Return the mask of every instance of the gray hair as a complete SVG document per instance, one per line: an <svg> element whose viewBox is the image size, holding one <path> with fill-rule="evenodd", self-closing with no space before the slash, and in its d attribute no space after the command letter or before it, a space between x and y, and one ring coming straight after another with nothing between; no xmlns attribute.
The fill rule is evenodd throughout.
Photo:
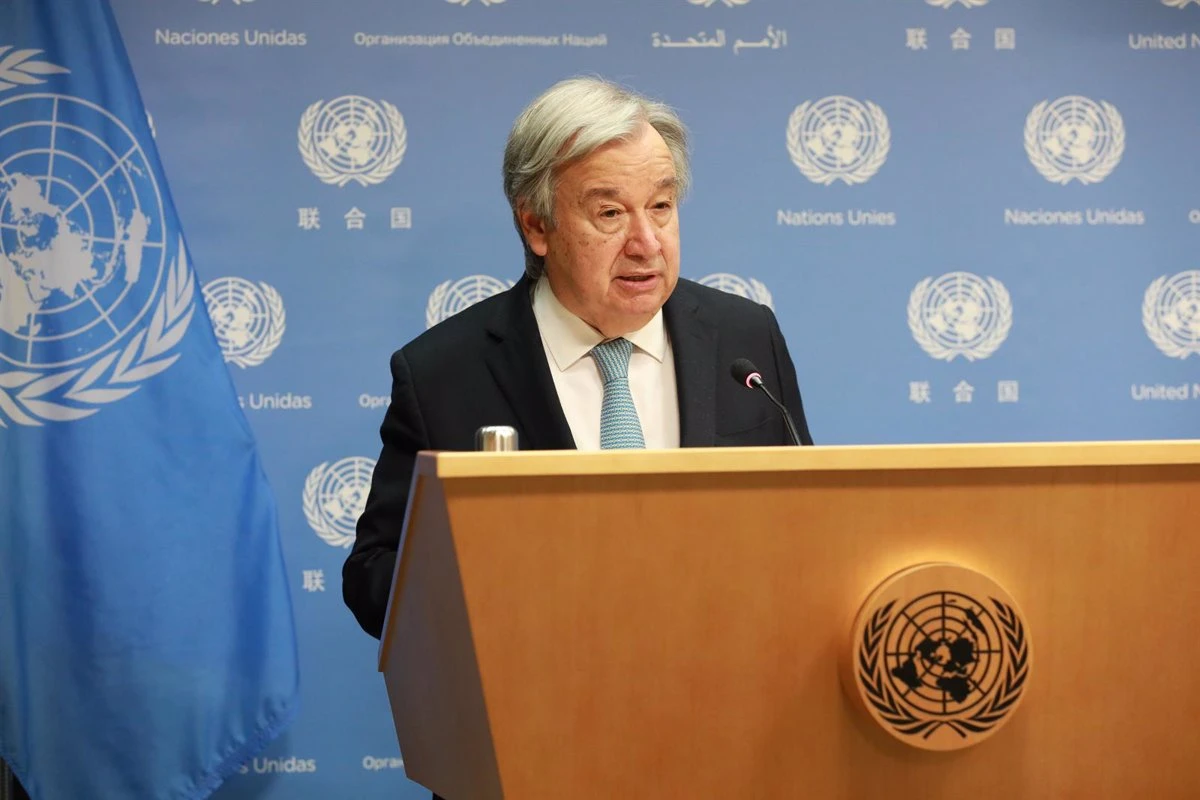
<svg viewBox="0 0 1200 800"><path fill-rule="evenodd" d="M672 156L680 198L686 193L690 180L686 127L670 107L601 78L577 77L557 83L533 101L516 119L507 141L503 163L504 192L512 209L515 223L525 249L526 273L532 280L544 274L544 259L532 252L522 230L519 215L522 209L530 211L549 227L553 227L553 204L556 173L564 165L588 155L609 142L629 138L646 122L662 136Z"/></svg>

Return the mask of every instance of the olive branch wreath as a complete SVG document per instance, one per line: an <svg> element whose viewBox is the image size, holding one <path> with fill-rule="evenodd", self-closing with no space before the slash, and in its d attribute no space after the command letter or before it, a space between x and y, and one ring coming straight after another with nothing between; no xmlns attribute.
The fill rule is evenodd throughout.
<svg viewBox="0 0 1200 800"><path fill-rule="evenodd" d="M907 309L907 319L910 330L916 341L926 353L938 360L952 361L959 354L971 362L991 356L1007 338L1013 324L1013 309L1010 294L1001 282L994 278L986 279L996 299L996 325L983 340L966 352L943 345L926 329L922 315L924 300L933 282L933 278L927 277L918 283L911 293Z"/></svg>
<svg viewBox="0 0 1200 800"><path fill-rule="evenodd" d="M322 182L341 187L353 180L364 186L379 184L392 174L403 158L407 148L407 133L403 116L395 106L385 101L380 101L385 116L392 129L392 142L380 162L373 168L363 173L345 174L327 164L318 152L313 133L324 104L319 100L308 107L302 117L298 132L298 149L306 165Z"/></svg>
<svg viewBox="0 0 1200 800"><path fill-rule="evenodd" d="M790 116L786 134L788 151L792 161L802 174L812 182L827 186L840 179L847 184L860 184L870 179L885 162L890 149L890 128L885 113L878 105L870 101L863 101L873 125L876 137L875 146L860 165L851 171L842 173L830 173L814 163L801 140L804 119L812 105L812 101L806 101L796 107Z"/></svg>
<svg viewBox="0 0 1200 800"><path fill-rule="evenodd" d="M45 421L66 421L82 419L96 413L101 406L121 399L136 391L144 380L165 370L179 358L179 353L168 353L179 344L187 330L195 309L195 278L188 265L186 250L180 237L178 254L168 269L167 285L155 308L149 324L137 332L123 348L104 355L88 367L46 372L15 370L0 373L0 411L19 425L40 426ZM8 427L0 414L0 428Z"/></svg>
<svg viewBox="0 0 1200 800"><path fill-rule="evenodd" d="M1118 164L1124 152L1126 137L1123 121L1115 106L1103 100L1099 104L1110 126L1110 148L1096 164L1084 173L1070 172L1062 169L1045 154L1038 134L1042 119L1050 105L1048 101L1042 101L1033 108L1027 117L1024 130L1024 145L1027 155L1034 166L1047 180L1064 186L1074 179L1085 185L1096 183L1104 180Z"/></svg>
<svg viewBox="0 0 1200 800"><path fill-rule="evenodd" d="M1178 344L1169 337L1157 314L1157 303L1167 283L1167 276L1163 275L1151 283L1144 294L1144 299L1142 311L1143 324L1149 338L1162 353L1170 357L1183 359L1198 351L1192 347Z"/></svg>
<svg viewBox="0 0 1200 800"><path fill-rule="evenodd" d="M880 657L884 637L890 620L895 600L876 610L865 627L859 649L857 668L859 681L870 703L885 721L901 734L929 736L941 726L946 725L964 738L970 733L983 733L998 724L1020 698L1028 676L1029 660L1029 647L1023 624L1013 609L995 598L991 598L1003 633L1007 657L998 691L969 717L946 720L918 718L906 707L900 703L887 678L885 665Z"/></svg>

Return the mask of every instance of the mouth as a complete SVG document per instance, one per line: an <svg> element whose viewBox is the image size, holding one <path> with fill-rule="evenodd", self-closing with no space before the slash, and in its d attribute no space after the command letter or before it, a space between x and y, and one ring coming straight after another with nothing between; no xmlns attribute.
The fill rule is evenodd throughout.
<svg viewBox="0 0 1200 800"><path fill-rule="evenodd" d="M619 276L617 280L628 285L635 285L648 283L657 279L658 275L654 272L649 274L636 274Z"/></svg>

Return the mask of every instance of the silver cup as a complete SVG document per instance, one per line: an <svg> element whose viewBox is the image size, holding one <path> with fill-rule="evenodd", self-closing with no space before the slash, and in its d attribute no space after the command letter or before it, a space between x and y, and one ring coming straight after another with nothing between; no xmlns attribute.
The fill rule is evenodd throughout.
<svg viewBox="0 0 1200 800"><path fill-rule="evenodd" d="M511 426L482 426L475 432L475 450L480 451L515 451L519 450L517 431Z"/></svg>

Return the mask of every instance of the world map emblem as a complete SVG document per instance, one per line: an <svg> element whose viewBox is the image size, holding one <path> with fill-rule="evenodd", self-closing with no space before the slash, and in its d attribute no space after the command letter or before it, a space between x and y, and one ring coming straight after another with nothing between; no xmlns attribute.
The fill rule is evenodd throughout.
<svg viewBox="0 0 1200 800"><path fill-rule="evenodd" d="M913 337L926 353L935 359L951 361L960 355L970 361L986 358L994 353L1007 337L1012 325L1013 311L1009 293L1002 283L994 278L984 278L968 272L956 271L935 278L927 277L916 285L910 295L907 312L908 324Z"/></svg>
<svg viewBox="0 0 1200 800"><path fill-rule="evenodd" d="M1031 163L1047 180L1064 185L1075 179L1085 185L1103 181L1119 163L1125 148L1125 129L1121 115L1113 105L1104 101L1097 102L1078 94L1036 104L1027 117L1024 132L1024 145Z"/></svg>
<svg viewBox="0 0 1200 800"><path fill-rule="evenodd" d="M472 275L456 280L447 280L435 287L428 300L426 310L426 321L427 329L476 303L507 290L514 285L514 281L507 281L486 275Z"/></svg>
<svg viewBox="0 0 1200 800"><path fill-rule="evenodd" d="M334 547L350 547L354 540L357 520L364 510L376 461L365 457L347 457L331 463L323 462L309 472L303 491L303 510L309 525L323 541Z"/></svg>
<svg viewBox="0 0 1200 800"><path fill-rule="evenodd" d="M225 277L211 281L203 287L204 300L225 361L243 368L257 366L264 362L278 346L286 327L286 316L282 299L276 289L263 282L256 284L239 277Z"/></svg>
<svg viewBox="0 0 1200 800"><path fill-rule="evenodd" d="M362 96L347 95L328 102L318 101L309 106L303 115L298 130L298 147L303 161L315 175L325 183L341 187L352 181L364 186L378 184L390 176L401 162L407 149L407 134L403 116L395 106L385 101L378 102Z"/></svg>
<svg viewBox="0 0 1200 800"><path fill-rule="evenodd" d="M1164 355L1182 359L1194 354L1200 356L1200 269L1181 272L1169 277L1164 275L1152 282L1145 291L1143 301L1143 324L1149 338Z"/></svg>
<svg viewBox="0 0 1200 800"><path fill-rule="evenodd" d="M156 175L137 136L116 116L93 102L62 94L24 93L0 101L0 428L8 424L33 425L84 418L136 391L144 380L167 369L178 357L174 350L187 331L194 309L195 283L181 238L168 227Z"/></svg>
<svg viewBox="0 0 1200 800"><path fill-rule="evenodd" d="M772 294L762 282L754 278L746 278L730 273L714 273L698 279L699 284L713 288L751 300L774 310Z"/></svg>
<svg viewBox="0 0 1200 800"><path fill-rule="evenodd" d="M847 184L860 184L870 179L886 160L890 147L890 129L886 115L878 105L839 95L806 102L796 107L789 118L786 138L789 155L800 172L811 181L826 186L840 180Z"/></svg>
<svg viewBox="0 0 1200 800"><path fill-rule="evenodd" d="M850 650L842 670L853 699L893 737L917 748L936 750L956 750L979 743L1001 727L1021 703L1031 670L1031 642L1022 614L1005 590L982 573L952 564L917 565L887 579L873 591L855 619Z"/></svg>
<svg viewBox="0 0 1200 800"><path fill-rule="evenodd" d="M1200 0L1162 0L1162 3L1167 6L1182 9L1193 3L1200 5Z"/></svg>

